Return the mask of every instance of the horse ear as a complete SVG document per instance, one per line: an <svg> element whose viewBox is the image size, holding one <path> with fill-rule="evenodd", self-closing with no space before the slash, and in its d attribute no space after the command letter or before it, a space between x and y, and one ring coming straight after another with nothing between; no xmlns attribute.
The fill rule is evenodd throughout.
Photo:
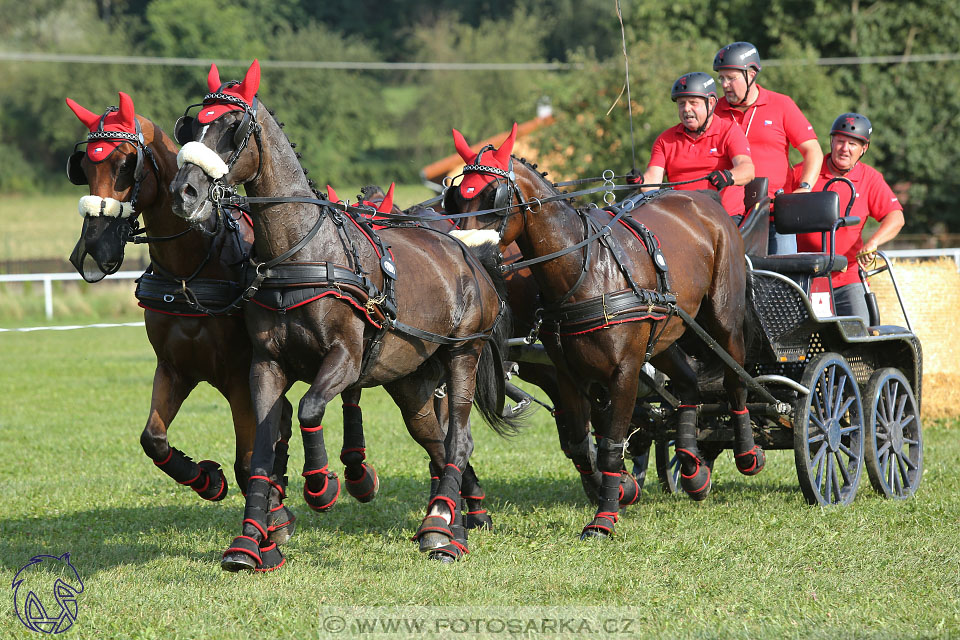
<svg viewBox="0 0 960 640"><path fill-rule="evenodd" d="M475 159L476 154L473 152L463 136L458 130L452 129L455 147L459 155L465 162L470 163Z"/></svg>
<svg viewBox="0 0 960 640"><path fill-rule="evenodd" d="M499 160L502 166L506 167L508 165L510 156L512 152L516 138L518 127L517 123L514 123L510 134L507 138L494 153L495 158Z"/></svg>
<svg viewBox="0 0 960 640"><path fill-rule="evenodd" d="M254 59L239 87L241 96L247 104L252 104L252 101L259 88L260 80L260 66L258 60Z"/></svg>
<svg viewBox="0 0 960 640"><path fill-rule="evenodd" d="M215 92L220 88L221 84L219 73L217 68L215 64L211 64L207 80L209 92Z"/></svg>
<svg viewBox="0 0 960 640"><path fill-rule="evenodd" d="M394 191L395 183L391 183L391 184L385 197L380 204L376 210L381 213L389 213L392 211L394 195Z"/></svg>
<svg viewBox="0 0 960 640"><path fill-rule="evenodd" d="M81 122L91 130L96 126L100 119L100 115L94 113L83 107L70 98L66 98L66 104L75 114Z"/></svg>
<svg viewBox="0 0 960 640"><path fill-rule="evenodd" d="M134 126L135 118L135 112L133 100L129 95L123 92L118 92L120 100L120 109L119 113L121 122L126 125Z"/></svg>
<svg viewBox="0 0 960 640"><path fill-rule="evenodd" d="M331 187L328 183L327 187L328 195L328 199L332 202L339 202L340 200L337 195L332 186Z"/></svg>

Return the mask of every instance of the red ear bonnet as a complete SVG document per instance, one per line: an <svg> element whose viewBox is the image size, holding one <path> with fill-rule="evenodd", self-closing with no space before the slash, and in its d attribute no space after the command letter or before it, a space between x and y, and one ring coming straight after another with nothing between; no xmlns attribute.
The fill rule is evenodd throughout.
<svg viewBox="0 0 960 640"><path fill-rule="evenodd" d="M492 151L484 151L479 159L458 130L453 129L454 144L457 152L467 165L478 164L497 168L509 172L510 158L517 135L517 124L514 123L511 132L499 147ZM474 198L491 182L498 178L495 174L476 172L470 172L465 175L458 188L462 197L468 200Z"/></svg>
<svg viewBox="0 0 960 640"><path fill-rule="evenodd" d="M119 92L120 103L119 111L111 111L103 119L103 132L113 131L136 134L136 123L134 106L132 98L124 92ZM121 139L109 139L107 140L95 140L88 143L86 151L88 157L94 162L100 162L106 159L119 145L129 141ZM94 114L71 99L67 97L66 104L92 133L98 131L102 115Z"/></svg>
<svg viewBox="0 0 960 640"><path fill-rule="evenodd" d="M332 186L327 185L328 196L328 200L332 202L340 202L340 200Z"/></svg>
<svg viewBox="0 0 960 640"><path fill-rule="evenodd" d="M377 208L377 211L381 213L389 213L392 211L394 195L394 191L395 183L391 183L391 184L385 197Z"/></svg>
<svg viewBox="0 0 960 640"><path fill-rule="evenodd" d="M241 82L222 89L221 93L235 97L240 99L248 105L252 105L253 99L259 89L260 77L260 68L259 63L256 58L248 69L244 78ZM205 104L198 113L197 120L200 124L208 124L230 111L239 111L244 110L240 105L212 100L209 104ZM221 87L219 72L215 64L212 64L207 79L208 88L210 93L215 93Z"/></svg>

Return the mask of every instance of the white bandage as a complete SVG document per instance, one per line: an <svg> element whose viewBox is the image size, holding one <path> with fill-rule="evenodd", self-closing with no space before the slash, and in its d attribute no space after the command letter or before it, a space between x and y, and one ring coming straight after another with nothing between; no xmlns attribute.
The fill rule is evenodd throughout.
<svg viewBox="0 0 960 640"><path fill-rule="evenodd" d="M125 218L129 218L133 213L133 205L129 202L122 202L112 198L104 198L92 195L88 195L80 198L78 206L79 213L82 217L91 216L104 216Z"/></svg>
<svg viewBox="0 0 960 640"><path fill-rule="evenodd" d="M215 180L220 178L228 173L228 168L225 162L211 149L202 143L195 141L191 141L182 147L177 157L177 162L178 168L182 168L183 164L188 163L193 164L201 168L207 176Z"/></svg>
<svg viewBox="0 0 960 640"><path fill-rule="evenodd" d="M449 235L457 238L466 245L470 247L480 247L486 245L492 245L496 246L499 242L499 233L493 230L452 230Z"/></svg>

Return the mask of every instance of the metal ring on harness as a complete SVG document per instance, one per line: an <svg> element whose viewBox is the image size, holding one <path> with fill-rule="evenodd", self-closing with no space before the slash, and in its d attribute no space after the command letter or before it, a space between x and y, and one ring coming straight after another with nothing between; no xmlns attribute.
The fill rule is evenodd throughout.
<svg viewBox="0 0 960 640"><path fill-rule="evenodd" d="M533 212L539 213L541 211L542 207L542 203L539 198L533 197L531 197L531 200L536 202L538 206L537 210L532 210L532 209L528 204L528 209L530 209L532 213Z"/></svg>

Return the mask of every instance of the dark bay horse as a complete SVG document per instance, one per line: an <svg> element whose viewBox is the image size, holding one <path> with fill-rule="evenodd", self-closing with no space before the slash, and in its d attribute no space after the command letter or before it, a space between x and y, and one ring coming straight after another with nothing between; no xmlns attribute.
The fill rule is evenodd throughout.
<svg viewBox="0 0 960 640"><path fill-rule="evenodd" d="M669 376L680 400L677 415L677 451L682 461L681 485L693 499L704 499L712 486L710 470L698 448L696 424L697 377L677 343L687 326L678 316L678 308L696 320L742 367L745 358L744 325L746 302L746 276L742 238L717 200L702 192L667 191L646 199L627 216L596 208L576 209L536 170L504 149L485 149L473 157L464 138L454 130L455 144L462 157L472 157L458 186L449 188L444 206L448 213L495 210L471 220L468 226L498 230L501 248L516 241L541 290L546 333L543 341L552 359L571 371L592 407L592 424L600 438L598 464L603 476L600 506L582 536L611 535L618 517L618 496L629 426L636 399L640 369L648 359ZM731 368L724 372L724 383L736 435L735 460L744 474L758 473L764 462L763 451L755 445L746 402L746 387Z"/></svg>
<svg viewBox="0 0 960 640"><path fill-rule="evenodd" d="M279 566L284 560L263 555L269 499L284 495L274 470L275 448L279 440L280 399L297 379L310 383L298 411L305 450L305 495L322 495L330 485L322 427L326 406L336 395L382 384L399 407L410 434L428 451L435 468L443 472L416 536L422 550L441 558L454 558L466 551L460 511L461 477L473 448L467 420L474 400L486 421L503 433L517 426L500 415L503 399L502 361L498 346L509 332L509 317L488 272L465 246L446 234L419 227L375 231L364 220L338 208L318 205L298 159L279 124L258 100L259 66L255 60L241 83L220 83L214 66L207 84L218 88L207 95L193 126L195 139L181 149L182 167L172 185L175 213L194 225L220 214L221 195L243 183L254 220L256 267L246 295L259 304L248 305L245 316L254 351L250 377L257 428L242 531L224 555L222 567L227 570ZM449 419L444 431L430 407L440 374L446 378Z"/></svg>
<svg viewBox="0 0 960 640"><path fill-rule="evenodd" d="M74 152L68 163L68 176L73 183L89 185L90 194L81 198L79 206L85 224L71 260L86 281L95 282L121 268L125 245L139 229L138 218L145 223L152 268L140 279L137 294L143 308L146 331L157 357L149 415L140 439L143 449L157 467L207 500L221 500L228 493L227 481L218 463L206 459L198 463L168 443L168 430L183 402L200 382L207 382L228 399L236 437L235 478L242 492L246 490L256 425L248 385L251 349L242 316L234 312L209 315L200 309L226 307L239 290L240 270L252 243L252 226L242 217L218 229L195 230L172 214L169 184L177 170L177 147L158 125L135 113L132 99L121 91L119 108L112 107L99 116L67 98L68 105L89 130L87 150ZM271 513L270 538L284 543L294 531L292 512L277 508ZM284 399L283 430L289 435L292 407Z"/></svg>

